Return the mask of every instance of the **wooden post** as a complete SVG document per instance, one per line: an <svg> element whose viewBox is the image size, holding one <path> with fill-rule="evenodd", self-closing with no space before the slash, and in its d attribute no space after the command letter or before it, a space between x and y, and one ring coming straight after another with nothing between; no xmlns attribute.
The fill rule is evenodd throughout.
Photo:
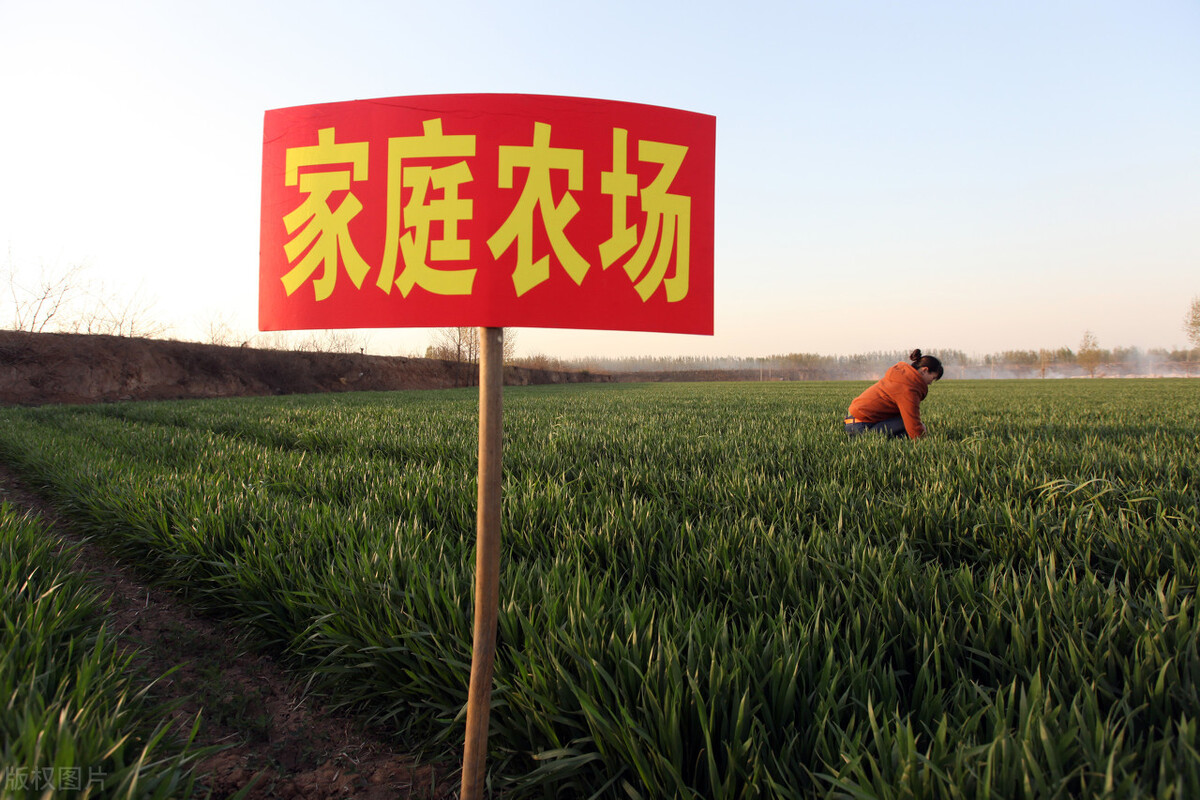
<svg viewBox="0 0 1200 800"><path fill-rule="evenodd" d="M480 800L483 796L491 690L497 633L499 583L501 461L502 439L503 332L501 328L480 327L480 399L477 528L473 648L467 711L465 747L460 798L464 800Z"/></svg>

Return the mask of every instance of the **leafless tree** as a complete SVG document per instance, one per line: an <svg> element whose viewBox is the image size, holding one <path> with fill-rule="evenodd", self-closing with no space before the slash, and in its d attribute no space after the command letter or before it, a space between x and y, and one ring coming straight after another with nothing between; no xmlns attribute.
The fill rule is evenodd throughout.
<svg viewBox="0 0 1200 800"><path fill-rule="evenodd" d="M289 331L272 331L253 334L245 341L239 344L259 349L274 350L293 350L297 348L292 344L292 338Z"/></svg>
<svg viewBox="0 0 1200 800"><path fill-rule="evenodd" d="M304 338L299 341L293 349L299 351L334 353L343 353L364 352L366 347L367 339L362 335L347 329L326 329L318 331L312 331Z"/></svg>
<svg viewBox="0 0 1200 800"><path fill-rule="evenodd" d="M427 351L427 357L460 363L477 363L479 346L477 329L473 327L459 327L440 328L435 331L433 341Z"/></svg>
<svg viewBox="0 0 1200 800"><path fill-rule="evenodd" d="M59 326L74 297L81 292L84 266L76 265L57 273L50 272L42 264L37 278L30 280L19 277L10 254L4 271L11 301L11 327L16 330L42 332L52 325Z"/></svg>
<svg viewBox="0 0 1200 800"><path fill-rule="evenodd" d="M220 314L208 322L207 331L205 342L209 344L225 346L236 346L246 341L248 337L235 329L228 316L224 314Z"/></svg>
<svg viewBox="0 0 1200 800"><path fill-rule="evenodd" d="M35 278L29 277L29 271L21 272L14 265L10 254L4 272L4 281L8 287L12 328L31 332L64 331L82 333L148 337L160 336L171 328L153 317L153 303L140 290L131 293L109 292L88 280L85 265L79 264L54 272L41 265Z"/></svg>
<svg viewBox="0 0 1200 800"><path fill-rule="evenodd" d="M503 364L510 364L515 362L517 355L517 329L513 328L503 328Z"/></svg>
<svg viewBox="0 0 1200 800"><path fill-rule="evenodd" d="M1047 349L1043 348L1038 351L1038 355L1040 376L1043 380L1046 376L1047 368L1053 360L1053 353Z"/></svg>
<svg viewBox="0 0 1200 800"><path fill-rule="evenodd" d="M170 326L153 317L153 302L143 296L140 290L127 295L107 292L101 288L87 293L85 300L86 308L77 317L73 327L76 332L122 336L151 338L162 336L170 330Z"/></svg>
<svg viewBox="0 0 1200 800"><path fill-rule="evenodd" d="M479 360L479 328L465 326L461 327L440 328L436 330L433 341L426 351L426 357L462 363L476 364ZM516 355L516 330L512 328L503 328L503 348L502 357L504 363L512 363Z"/></svg>
<svg viewBox="0 0 1200 800"><path fill-rule="evenodd" d="M1088 371L1090 377L1094 377L1101 360L1101 353L1097 338L1091 331L1087 329L1082 338L1076 360L1079 365Z"/></svg>
<svg viewBox="0 0 1200 800"><path fill-rule="evenodd" d="M1200 348L1200 295L1192 299L1189 309L1184 319L1183 329L1189 342L1193 347Z"/></svg>
<svg viewBox="0 0 1200 800"><path fill-rule="evenodd" d="M575 369L575 365L568 361L541 353L537 353L514 359L514 364L531 369L555 371L569 371Z"/></svg>
<svg viewBox="0 0 1200 800"><path fill-rule="evenodd" d="M1193 298L1184 319L1183 329L1189 342L1193 348L1200 348L1200 295ZM1192 353L1188 352L1187 374L1191 374L1192 365L1191 361L1192 357Z"/></svg>

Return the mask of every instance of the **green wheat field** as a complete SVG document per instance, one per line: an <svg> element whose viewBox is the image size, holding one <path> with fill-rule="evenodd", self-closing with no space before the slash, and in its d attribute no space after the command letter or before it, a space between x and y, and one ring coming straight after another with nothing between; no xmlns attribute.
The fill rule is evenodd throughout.
<svg viewBox="0 0 1200 800"><path fill-rule="evenodd" d="M942 381L921 407L931 435L917 442L844 436L840 417L865 383L637 384L506 387L500 625L488 762L493 790L514 798L903 798L1200 797L1200 637L1195 600L1200 571L1200 382L1184 380ZM478 396L461 390L0 409L0 457L83 530L212 612L247 625L329 705L356 710L410 746L450 752L462 743L471 648ZM177 796L187 785L188 755L104 756L124 724L80 704L109 690L78 691L79 662L45 663L40 684L20 659L47 658L63 649L37 637L58 615L34 608L52 583L21 554L39 548L26 520L4 509L6 636L21 638L0 663L5 764L29 767L78 762L104 764L112 785L102 796ZM108 647L103 631L82 636L88 647Z"/></svg>

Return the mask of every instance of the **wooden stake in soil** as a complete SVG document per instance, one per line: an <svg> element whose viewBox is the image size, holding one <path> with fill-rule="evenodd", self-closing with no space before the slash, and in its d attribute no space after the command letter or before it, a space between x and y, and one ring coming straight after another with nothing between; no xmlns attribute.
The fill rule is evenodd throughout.
<svg viewBox="0 0 1200 800"><path fill-rule="evenodd" d="M496 645L499 588L500 514L502 431L503 332L501 328L480 327L480 402L477 531L473 648L467 711L465 748L460 799L479 800L483 795L491 689Z"/></svg>

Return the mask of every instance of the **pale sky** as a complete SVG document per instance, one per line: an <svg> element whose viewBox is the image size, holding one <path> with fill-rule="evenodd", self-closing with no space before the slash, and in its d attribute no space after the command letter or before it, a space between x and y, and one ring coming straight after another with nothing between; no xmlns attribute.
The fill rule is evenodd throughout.
<svg viewBox="0 0 1200 800"><path fill-rule="evenodd" d="M1077 345L1089 328L1103 346L1184 347L1183 318L1191 298L1200 294L1200 4L1193 0L1022 0L1002 2L863 0L714 3L607 0L603 2L224 2L0 0L0 247L18 270L82 265L111 289L144 297L177 338L201 339L213 321L225 321L250 336L256 329L263 112L296 105L406 95L498 92L579 96L668 106L716 116L715 336L521 329L517 349L554 355L750 355L954 348L976 353ZM431 330L363 331L370 352L423 352Z"/></svg>

